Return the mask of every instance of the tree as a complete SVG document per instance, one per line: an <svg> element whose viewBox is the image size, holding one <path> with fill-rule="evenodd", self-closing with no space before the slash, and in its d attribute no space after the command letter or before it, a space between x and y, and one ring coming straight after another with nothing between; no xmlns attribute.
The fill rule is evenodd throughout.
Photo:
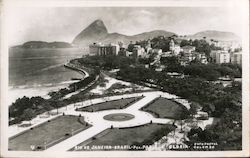
<svg viewBox="0 0 250 158"><path fill-rule="evenodd" d="M184 40L181 41L180 45L181 47L185 46L192 45L192 42L184 39Z"/></svg>
<svg viewBox="0 0 250 158"><path fill-rule="evenodd" d="M35 116L34 112L35 111L29 108L25 110L24 111L22 116L24 119L25 120L29 120L30 122L31 125L31 119Z"/></svg>
<svg viewBox="0 0 250 158"><path fill-rule="evenodd" d="M134 46L135 44L130 43L128 46L127 50L130 52L133 52Z"/></svg>
<svg viewBox="0 0 250 158"><path fill-rule="evenodd" d="M195 102L192 102L190 106L189 112L192 116L193 117L197 112L198 108L200 108L201 107L199 103Z"/></svg>

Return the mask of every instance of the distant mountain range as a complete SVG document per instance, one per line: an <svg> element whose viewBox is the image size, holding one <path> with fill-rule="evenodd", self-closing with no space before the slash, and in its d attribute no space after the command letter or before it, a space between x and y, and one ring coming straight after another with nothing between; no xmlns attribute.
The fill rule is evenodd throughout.
<svg viewBox="0 0 250 158"><path fill-rule="evenodd" d="M29 41L27 42L26 42L22 45L15 46L15 47L22 48L30 49L33 48L69 48L73 46L69 43L65 42L53 42L37 41Z"/></svg>
<svg viewBox="0 0 250 158"><path fill-rule="evenodd" d="M94 42L111 43L109 42L116 43L120 41L121 41L125 44L127 44L131 41L135 41L147 39L155 37L160 36L160 35L169 37L170 36L175 35L175 33L162 30L157 30L149 32L147 32L131 36L129 36L117 33L108 33L108 31L102 20L97 20L92 23L86 28L76 36L72 43L75 45L82 46L87 46L92 43Z"/></svg>
<svg viewBox="0 0 250 158"><path fill-rule="evenodd" d="M206 37L206 39L211 39L221 41L240 41L240 37L235 34L231 32L225 32L213 30L206 30L208 31L204 31L196 33L197 34L186 36L192 39L203 39L201 38Z"/></svg>
<svg viewBox="0 0 250 158"><path fill-rule="evenodd" d="M134 41L136 41L148 39L160 36L170 37L174 35L175 35L179 36L175 33L162 30L156 30L135 35L129 36L117 33L109 33L107 28L102 20L94 20L96 21L92 22L89 26L84 29L76 36L72 42L72 46L86 47L90 44L95 42L108 43L117 43L121 41L126 45L130 43L130 41L136 42ZM196 39L201 39L205 37L206 37L207 40L212 40L210 39L221 41L240 41L239 37L233 33L229 32L224 32L212 30L209 30L200 32L197 33L192 35L188 35L183 38ZM25 48L63 48L71 47L71 43L61 42L51 42L51 43L40 41L30 41L23 44L22 47Z"/></svg>
<svg viewBox="0 0 250 158"><path fill-rule="evenodd" d="M134 41L143 40L159 36L163 36L168 37L178 34L175 33L162 30L157 30L143 33L131 36L129 36L117 33L108 33L108 31L105 25L102 20L95 20L95 21L77 35L73 41L72 44L82 47L86 47L90 44L94 42L111 43L109 42L116 43L120 41L121 41L125 44L127 44L131 41ZM212 30L207 30L209 31L205 31L199 32L193 35L189 35L185 36L186 38L195 39L201 39L205 37L206 37L207 40L212 40L210 39L221 41L240 41L239 37L233 33L229 32L224 32Z"/></svg>

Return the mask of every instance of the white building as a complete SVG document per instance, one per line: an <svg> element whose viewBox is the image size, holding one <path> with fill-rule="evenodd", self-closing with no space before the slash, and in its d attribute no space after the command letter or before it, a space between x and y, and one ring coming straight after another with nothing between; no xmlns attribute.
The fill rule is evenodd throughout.
<svg viewBox="0 0 250 158"><path fill-rule="evenodd" d="M212 62L219 63L217 64L225 63L229 63L230 61L230 53L227 52L229 51L221 50L213 50L212 52L211 50L210 57L212 58Z"/></svg>
<svg viewBox="0 0 250 158"><path fill-rule="evenodd" d="M226 51L221 51L218 53L216 53L216 63L219 64L226 63L230 63L230 53L229 53Z"/></svg>
<svg viewBox="0 0 250 158"><path fill-rule="evenodd" d="M186 54L189 54L195 51L195 47L193 46L185 46L181 47L182 51Z"/></svg>
<svg viewBox="0 0 250 158"><path fill-rule="evenodd" d="M136 57L145 57L146 55L145 49L143 48L139 45L135 45L133 49L133 56Z"/></svg>
<svg viewBox="0 0 250 158"><path fill-rule="evenodd" d="M169 44L169 48L170 52L174 55L179 55L180 51L181 51L181 47L180 46L175 44L172 38Z"/></svg>
<svg viewBox="0 0 250 158"><path fill-rule="evenodd" d="M126 57L129 57L133 55L133 52L126 51Z"/></svg>
<svg viewBox="0 0 250 158"><path fill-rule="evenodd" d="M162 49L152 49L151 51L152 53L156 53L158 55L156 56L161 56L162 54Z"/></svg>
<svg viewBox="0 0 250 158"><path fill-rule="evenodd" d="M89 45L89 51L90 55L98 55L102 56L111 55L118 55L119 47L119 45L113 44L108 44L106 45L98 43L98 44L96 43L92 43L94 44Z"/></svg>
<svg viewBox="0 0 250 158"><path fill-rule="evenodd" d="M156 54L154 57L154 62L150 63L150 65L155 65L159 66L160 65L160 61L162 53L162 49L152 49L151 52L152 54Z"/></svg>

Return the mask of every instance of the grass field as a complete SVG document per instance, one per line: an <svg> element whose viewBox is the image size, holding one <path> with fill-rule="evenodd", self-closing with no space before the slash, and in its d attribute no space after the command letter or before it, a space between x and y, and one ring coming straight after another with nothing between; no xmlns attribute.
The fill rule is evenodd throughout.
<svg viewBox="0 0 250 158"><path fill-rule="evenodd" d="M148 124L146 125L137 127L120 129L115 128L106 130L95 136L94 139L88 140L78 145L79 146L87 146L91 148L95 146L111 146L113 147L119 145L123 145L127 146L134 145L136 144L145 142L145 143L150 141L149 145L150 144L154 144L152 143L168 133L173 130L173 129L172 125ZM166 132L164 133L164 135L162 131ZM158 136L157 138L154 136ZM84 150L86 149L81 149Z"/></svg>
<svg viewBox="0 0 250 158"><path fill-rule="evenodd" d="M155 117L164 118L180 119L180 114L184 114L182 113L187 112L187 108L186 110L185 107L175 102L165 98L157 98L152 102L147 105L140 110L142 110L153 114Z"/></svg>
<svg viewBox="0 0 250 158"><path fill-rule="evenodd" d="M81 108L77 109L80 111L94 112L98 111L114 109L121 109L125 108L129 106L137 101L143 97L133 97L131 98L127 98L111 101L101 103Z"/></svg>
<svg viewBox="0 0 250 158"><path fill-rule="evenodd" d="M19 135L9 139L9 150L15 150L30 151L31 149L31 145L35 145L37 150L44 150L44 142L46 142L47 146L48 147L54 145L59 142L68 138L71 136L72 130L75 131L73 134L77 134L76 133L84 130L90 127L91 125L86 126L85 124L79 121L79 117L67 115L68 116L60 116L54 119L49 122L44 123L38 126Z"/></svg>

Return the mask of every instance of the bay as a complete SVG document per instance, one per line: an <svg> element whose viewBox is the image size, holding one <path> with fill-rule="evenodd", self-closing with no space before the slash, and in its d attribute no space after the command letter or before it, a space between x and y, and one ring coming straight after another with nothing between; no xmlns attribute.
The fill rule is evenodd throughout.
<svg viewBox="0 0 250 158"><path fill-rule="evenodd" d="M18 98L22 98L24 96L30 97L35 96L41 96L45 98L50 97L47 95L49 91L54 91L67 86L71 83L76 82L71 79L74 78L83 78L82 74L79 73L66 68L63 65L72 59L82 57L80 56L84 55L83 50L76 48L47 48L33 49L13 48L9 48L9 94L8 103L9 105L13 102Z"/></svg>

